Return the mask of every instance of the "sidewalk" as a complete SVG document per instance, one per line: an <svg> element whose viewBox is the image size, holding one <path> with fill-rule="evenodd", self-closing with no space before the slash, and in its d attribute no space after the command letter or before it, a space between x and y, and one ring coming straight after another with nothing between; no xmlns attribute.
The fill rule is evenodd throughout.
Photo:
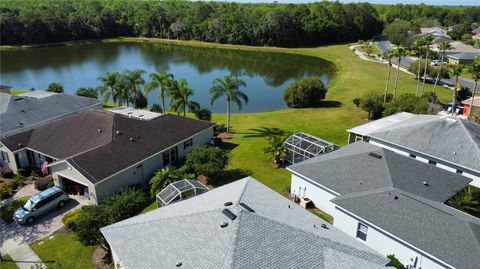
<svg viewBox="0 0 480 269"><path fill-rule="evenodd" d="M17 245L13 240L11 241L6 241L3 245L3 249L10 257L16 263L17 267L21 269L42 268L46 268L46 267L32 249L26 244Z"/></svg>

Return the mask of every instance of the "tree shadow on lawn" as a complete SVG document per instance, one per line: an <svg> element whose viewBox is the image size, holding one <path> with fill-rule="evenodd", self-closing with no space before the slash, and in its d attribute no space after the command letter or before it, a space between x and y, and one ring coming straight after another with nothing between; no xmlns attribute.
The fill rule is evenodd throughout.
<svg viewBox="0 0 480 269"><path fill-rule="evenodd" d="M208 179L206 183L216 188L217 187L224 185L251 175L253 171L249 170L236 168L237 169L231 169L223 171L223 172L214 178Z"/></svg>
<svg viewBox="0 0 480 269"><path fill-rule="evenodd" d="M243 133L245 138L258 138L276 136L282 136L290 133L292 132L286 131L275 127L273 128L265 127L262 127L258 128L252 128L248 130L251 131L247 133Z"/></svg>
<svg viewBox="0 0 480 269"><path fill-rule="evenodd" d="M232 151L234 149L240 145L234 143L223 141L222 142L220 148L227 151L228 152Z"/></svg>
<svg viewBox="0 0 480 269"><path fill-rule="evenodd" d="M343 102L332 100L323 100L317 105L311 107L314 108L336 108L341 107L342 103Z"/></svg>

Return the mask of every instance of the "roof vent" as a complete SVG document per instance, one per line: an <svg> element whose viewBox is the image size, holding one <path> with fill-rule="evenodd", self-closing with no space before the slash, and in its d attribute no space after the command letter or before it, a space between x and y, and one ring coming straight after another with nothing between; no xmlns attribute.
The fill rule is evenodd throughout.
<svg viewBox="0 0 480 269"><path fill-rule="evenodd" d="M26 111L23 109L21 109L21 112L25 113Z"/></svg>
<svg viewBox="0 0 480 269"><path fill-rule="evenodd" d="M176 267L181 267L182 265L182 261L181 263L180 261L176 263Z"/></svg>
<svg viewBox="0 0 480 269"><path fill-rule="evenodd" d="M134 138L132 137L130 137L129 140L131 142L135 142Z"/></svg>
<svg viewBox="0 0 480 269"><path fill-rule="evenodd" d="M398 196L396 194L394 197L395 200L398 200Z"/></svg>
<svg viewBox="0 0 480 269"><path fill-rule="evenodd" d="M237 216L231 211L229 209L225 209L221 211L223 212L222 213L227 216L231 221L232 219L232 221L236 219Z"/></svg>
<svg viewBox="0 0 480 269"><path fill-rule="evenodd" d="M116 130L115 134L118 135L122 134L121 133L119 130Z"/></svg>
<svg viewBox="0 0 480 269"><path fill-rule="evenodd" d="M321 224L321 227L325 229L329 229L326 224Z"/></svg>
<svg viewBox="0 0 480 269"><path fill-rule="evenodd" d="M456 155L456 151L455 152L454 150L453 155Z"/></svg>
<svg viewBox="0 0 480 269"><path fill-rule="evenodd" d="M224 206L230 206L234 203L230 202L226 202L225 201Z"/></svg>
<svg viewBox="0 0 480 269"><path fill-rule="evenodd" d="M288 205L288 208L291 208L291 205Z"/></svg>
<svg viewBox="0 0 480 269"><path fill-rule="evenodd" d="M22 143L18 143L18 147L23 147L23 144Z"/></svg>
<svg viewBox="0 0 480 269"><path fill-rule="evenodd" d="M222 228L224 228L228 226L228 222L222 222L220 226Z"/></svg>
<svg viewBox="0 0 480 269"><path fill-rule="evenodd" d="M239 204L248 211L254 213L255 211L247 205L242 202L242 203Z"/></svg>
<svg viewBox="0 0 480 269"><path fill-rule="evenodd" d="M373 152L370 152L369 155L375 158L380 159L384 156L377 154Z"/></svg>
<svg viewBox="0 0 480 269"><path fill-rule="evenodd" d="M98 133L101 133L102 131L103 130L99 127L97 130Z"/></svg>
<svg viewBox="0 0 480 269"><path fill-rule="evenodd" d="M429 186L429 183L427 181L423 181L422 184L426 186Z"/></svg>
<svg viewBox="0 0 480 269"><path fill-rule="evenodd" d="M19 125L22 126L25 124L23 122L19 122Z"/></svg>

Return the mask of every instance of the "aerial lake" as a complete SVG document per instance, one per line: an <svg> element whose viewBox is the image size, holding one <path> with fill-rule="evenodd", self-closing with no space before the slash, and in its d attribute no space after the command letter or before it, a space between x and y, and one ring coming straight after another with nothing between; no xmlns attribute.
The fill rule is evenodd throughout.
<svg viewBox="0 0 480 269"><path fill-rule="evenodd" d="M253 112L277 110L286 107L283 101L283 91L292 82L305 76L319 76L326 85L336 72L333 64L319 58L279 53L257 52L225 49L205 48L146 42L147 43L95 43L71 45L67 46L11 50L0 50L0 84L11 86L15 89L44 89L52 82L60 82L64 87L66 93L73 93L80 87L95 87L101 85L97 78L106 72L113 71L121 72L125 69L144 69L147 73L143 78L148 82L148 74L157 70L163 69L173 74L176 79L186 79L190 88L194 89L195 94L192 100L199 102L202 106L210 109L215 112L226 112L224 99L217 100L211 108L209 90L215 78L221 78L230 73L237 75L246 82L246 87L241 89L249 96L249 103L243 107L242 112ZM157 98L158 92L153 92L148 96L149 106L153 103L161 103ZM232 106L233 111L237 112L236 106Z"/></svg>

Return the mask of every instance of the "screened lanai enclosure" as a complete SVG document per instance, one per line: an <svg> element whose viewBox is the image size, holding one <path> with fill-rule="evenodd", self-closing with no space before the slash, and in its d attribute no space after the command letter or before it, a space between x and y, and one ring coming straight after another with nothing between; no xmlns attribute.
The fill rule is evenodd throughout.
<svg viewBox="0 0 480 269"><path fill-rule="evenodd" d="M205 192L209 190L205 185L198 181L186 179L184 179L171 183L160 192L156 195L158 207L164 206L174 202L182 200Z"/></svg>
<svg viewBox="0 0 480 269"><path fill-rule="evenodd" d="M285 140L284 144L287 151L287 159L286 161L290 164L294 164L313 157L333 151L339 148L339 146L311 135L304 133L300 132L292 135Z"/></svg>

